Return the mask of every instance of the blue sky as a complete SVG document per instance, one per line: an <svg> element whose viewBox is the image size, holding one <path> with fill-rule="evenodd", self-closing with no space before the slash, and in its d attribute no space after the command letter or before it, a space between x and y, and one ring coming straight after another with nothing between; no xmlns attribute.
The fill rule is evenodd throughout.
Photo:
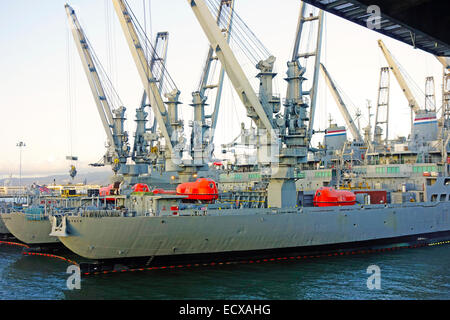
<svg viewBox="0 0 450 320"><path fill-rule="evenodd" d="M2 115L0 119L0 177L11 174L17 176L19 169L19 153L16 143L22 139L27 145L23 152L23 174L28 175L67 172L70 164L65 159L71 149L80 159L78 166L79 172L93 171L86 165L100 159L104 153L105 135L89 87L67 26L67 19L64 8L66 1L54 0L39 1L29 0L5 1L0 12L0 110ZM426 76L435 76L438 107L441 100L442 68L434 56L326 13L326 30L324 36L322 60L333 77L354 103L366 114L366 98L376 103L379 69L387 64L376 43L381 38L423 91ZM208 43L186 0L144 0L152 9L152 32L170 31L168 69L182 93L182 116L187 120L191 118L191 93L198 83ZM138 106L142 90L142 86L118 22L110 0L73 0L68 3L75 9L88 36L105 67L109 65L114 85L127 108L127 127L131 136L134 131L134 109ZM277 56L278 86L282 97L285 91L284 77L286 62L291 56L299 7L299 0L272 1L268 0L236 0L236 10L273 55ZM217 133L217 143L229 142L238 134L241 120L247 122L244 110L232 92L231 85L226 81ZM409 112L406 100L391 74L391 139L396 135L407 135L409 131ZM316 125L324 130L329 114L340 124L344 124L326 87L320 83ZM106 14L108 6L111 13L110 23L114 25L112 55L106 40ZM73 99L72 131L68 131L69 113L68 82L70 76ZM143 0L129 0L137 15L142 17ZM68 76L68 64L72 68Z"/></svg>

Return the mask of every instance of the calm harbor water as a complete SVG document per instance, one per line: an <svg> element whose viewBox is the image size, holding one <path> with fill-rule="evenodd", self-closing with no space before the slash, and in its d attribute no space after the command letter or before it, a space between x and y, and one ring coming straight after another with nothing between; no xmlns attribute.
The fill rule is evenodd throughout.
<svg viewBox="0 0 450 320"><path fill-rule="evenodd" d="M66 270L69 265L63 261L45 257L22 255L21 248L0 245L0 300L53 300L104 299L108 300L127 299L176 300L190 299L221 300L301 300L344 299L348 300L397 299L450 299L450 245L411 249L389 252L272 263L231 265L185 269L146 271L142 272L93 276L82 278L80 290L69 290L66 285L67 277ZM381 271L381 289L369 290L367 286L368 273L367 268L371 265L377 265Z"/></svg>

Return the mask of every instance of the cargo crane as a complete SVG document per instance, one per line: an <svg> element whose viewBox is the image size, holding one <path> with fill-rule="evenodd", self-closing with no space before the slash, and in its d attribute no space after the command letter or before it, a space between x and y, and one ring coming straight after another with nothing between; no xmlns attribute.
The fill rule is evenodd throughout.
<svg viewBox="0 0 450 320"><path fill-rule="evenodd" d="M113 109L114 99L118 98L116 93L104 71L102 66L97 57L81 26L74 10L66 3L65 7L75 42L77 48L93 95L95 100L102 123L107 136L107 144L108 150L104 157L104 164L112 165L113 170L116 174L120 169L124 169L126 163L129 156L128 134L124 129L125 114L126 108L121 105Z"/></svg>
<svg viewBox="0 0 450 320"><path fill-rule="evenodd" d="M147 103L147 95L146 90L144 90L141 101L141 106L136 111L136 123L137 123L133 149L132 154L132 159L137 163L145 163L154 162L158 157L156 143L158 137L156 133L157 125L156 119L154 118L151 128L146 128L148 113L144 112L146 107L151 107L151 105ZM155 51L152 55L150 66L155 75L159 90L161 93L164 79L164 67L166 63L169 37L169 32L158 32L155 41Z"/></svg>
<svg viewBox="0 0 450 320"><path fill-rule="evenodd" d="M272 87L272 82L276 74L272 72L276 57L271 56L257 63L256 68L260 71L256 77L260 79L259 96L255 92L226 39L223 35L204 0L188 0L188 4L191 8L217 56L224 67L236 92L247 110L247 114L254 122L258 131L258 164L261 170L270 177L267 190L268 194L268 206L283 207L295 205L296 190L294 176L297 165L306 162L309 142L307 134L307 129L304 123L307 119L305 109L309 107L303 96L302 84L305 79L301 76L305 73L305 68L301 68L298 63L297 54L294 63L298 66L288 69L288 97L286 98L284 114L280 114L280 99L273 94ZM210 5L213 0L209 0Z"/></svg>
<svg viewBox="0 0 450 320"><path fill-rule="evenodd" d="M412 112L416 113L420 111L420 107L410 88L407 84L407 82L397 63L395 61L392 55L385 45L383 41L378 39L378 44L389 66L397 80L407 100L408 100L409 106L411 108Z"/></svg>
<svg viewBox="0 0 450 320"><path fill-rule="evenodd" d="M178 109L180 92L176 87L165 68L162 71L168 87L161 91L157 84L156 79L152 70L145 51L143 41L147 44L152 54L156 54L155 49L152 44L148 44L148 40L146 34L138 28L135 18L126 2L122 0L113 0L115 10L121 25L139 74L160 130L165 141L165 147L164 154L166 171L177 171L181 163L183 144L183 138L180 133L183 131L183 124L178 118ZM169 100L165 102L168 106L167 110L163 99L162 94Z"/></svg>
<svg viewBox="0 0 450 320"><path fill-rule="evenodd" d="M127 1L123 0L113 0L115 10L118 17L142 82L146 91L159 128L165 141L165 150L160 150L159 146L153 147L154 151L160 153L164 162L164 171L173 173L172 178L173 183L179 182L183 183L189 181L193 178L208 176L212 174L209 170L207 159L202 157L199 161L195 161L199 159L183 159L183 153L187 150L186 140L184 136L184 122L178 118L178 109L180 92L177 87L166 68L162 66L162 70L164 83L160 91L157 85L157 79L154 72L150 67L150 62L144 49L144 46L150 50L152 55L156 54L155 49L148 39L144 31L138 22ZM166 101L162 100L164 95ZM161 139L157 139L159 144Z"/></svg>
<svg viewBox="0 0 450 320"><path fill-rule="evenodd" d="M265 97L259 97L253 89L249 81L232 50L227 40L223 35L222 31L203 0L188 2L207 37L217 57L226 71L227 75L241 100L247 111L247 115L254 121L260 135L260 146L258 154L258 162L268 164L275 160L272 156L272 142L276 141L275 127L273 121L273 115L274 109L270 110L271 108L267 98L270 94L270 88L267 88ZM264 75L258 74L263 78L272 77L271 70L273 66L273 57L269 57L267 61L259 63L259 67L265 71ZM269 82L262 81L266 86Z"/></svg>
<svg viewBox="0 0 450 320"><path fill-rule="evenodd" d="M385 45L382 40L378 40L379 46L389 66L397 80L408 102L411 109L411 141L413 144L417 143L421 143L424 141L433 141L437 139L437 123L436 112L422 109L414 96L412 91L408 85L403 71L402 71L392 55Z"/></svg>
<svg viewBox="0 0 450 320"><path fill-rule="evenodd" d="M194 109L194 119L192 124L191 143L191 155L193 159L203 158L206 159L211 159L214 151L214 136L217 123L225 73L225 68L221 66L217 84L211 84L212 78L211 70L214 64L217 64L218 59L214 54L214 49L209 47L207 56L200 81L198 90L192 93L193 99L192 105ZM230 41L230 34L232 26L235 0L221 0L219 5L217 17L216 21L228 42ZM206 102L208 98L206 91L216 89L216 96L213 110L211 114L205 116L205 110ZM211 118L211 121L209 125L204 121ZM198 141L198 137L202 137L202 141Z"/></svg>

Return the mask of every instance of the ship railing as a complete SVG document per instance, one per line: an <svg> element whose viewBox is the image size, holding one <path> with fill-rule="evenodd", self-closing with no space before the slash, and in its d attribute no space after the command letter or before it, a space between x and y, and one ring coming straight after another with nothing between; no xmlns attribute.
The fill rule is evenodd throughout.
<svg viewBox="0 0 450 320"><path fill-rule="evenodd" d="M38 221L45 220L47 211L46 208L40 207L36 207L38 208L27 208L23 211L27 220L32 221Z"/></svg>
<svg viewBox="0 0 450 320"><path fill-rule="evenodd" d="M46 219L46 217L44 213L26 213L25 215L27 220L32 221L41 221Z"/></svg>
<svg viewBox="0 0 450 320"><path fill-rule="evenodd" d="M259 192L251 191L247 192L243 191L238 192L233 192L221 193L219 197L219 201L225 203L229 203L233 204L235 208L265 208L267 204L267 194L264 192Z"/></svg>
<svg viewBox="0 0 450 320"><path fill-rule="evenodd" d="M84 210L81 214L82 217L101 218L104 217L123 217L129 215L125 212L120 210Z"/></svg>

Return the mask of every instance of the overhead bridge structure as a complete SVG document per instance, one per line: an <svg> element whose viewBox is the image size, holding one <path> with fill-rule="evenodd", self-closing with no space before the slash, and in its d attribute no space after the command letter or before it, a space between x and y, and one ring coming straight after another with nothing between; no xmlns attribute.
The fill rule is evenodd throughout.
<svg viewBox="0 0 450 320"><path fill-rule="evenodd" d="M432 0L399 0L395 1L391 0L303 0L305 2L350 21L410 45L428 52L437 56L450 56L450 34L447 29L450 24L450 17L446 3L446 1ZM370 6L378 6L381 21L374 18L377 12L372 11ZM378 20L380 25L375 24Z"/></svg>

